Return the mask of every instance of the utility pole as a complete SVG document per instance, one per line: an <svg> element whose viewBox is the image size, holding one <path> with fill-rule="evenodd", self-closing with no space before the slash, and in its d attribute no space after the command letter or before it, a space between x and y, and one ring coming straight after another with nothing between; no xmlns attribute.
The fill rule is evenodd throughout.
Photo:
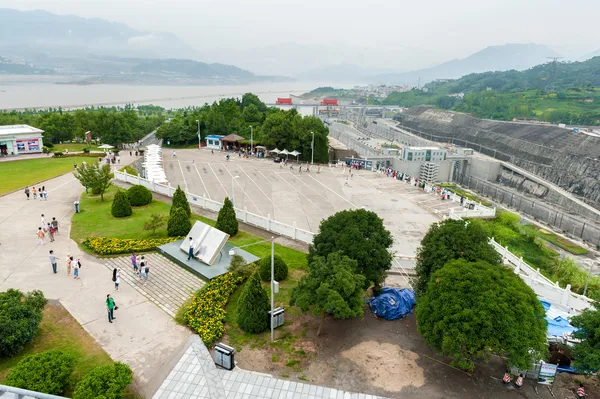
<svg viewBox="0 0 600 399"><path fill-rule="evenodd" d="M197 120L196 121L198 125L198 129L197 133L199 141L199 147L198 147L200 150L201 146L201 137L200 126L200 122L201 121Z"/></svg>
<svg viewBox="0 0 600 399"><path fill-rule="evenodd" d="M310 133L312 134L311 151L311 165L313 165L314 161L314 132L311 131Z"/></svg>
<svg viewBox="0 0 600 399"><path fill-rule="evenodd" d="M562 57L545 57L551 60L551 67L549 79L549 83L546 88L547 93L548 92L554 92L555 90L555 84L557 68L557 62L558 60L564 58Z"/></svg>
<svg viewBox="0 0 600 399"><path fill-rule="evenodd" d="M251 156L253 153L253 128L250 124L251 134L251 139L250 137L251 143Z"/></svg>

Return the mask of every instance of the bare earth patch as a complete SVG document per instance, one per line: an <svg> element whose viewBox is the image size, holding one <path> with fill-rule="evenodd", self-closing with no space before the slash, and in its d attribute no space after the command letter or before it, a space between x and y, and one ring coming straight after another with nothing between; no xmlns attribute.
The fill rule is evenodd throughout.
<svg viewBox="0 0 600 399"><path fill-rule="evenodd" d="M362 372L366 374L373 385L390 392L398 392L407 386L420 387L424 385L424 373L422 368L417 365L416 361L419 357L416 353L402 349L397 345L386 343L380 343L373 341L365 341L341 353L341 356L351 361L361 368Z"/></svg>

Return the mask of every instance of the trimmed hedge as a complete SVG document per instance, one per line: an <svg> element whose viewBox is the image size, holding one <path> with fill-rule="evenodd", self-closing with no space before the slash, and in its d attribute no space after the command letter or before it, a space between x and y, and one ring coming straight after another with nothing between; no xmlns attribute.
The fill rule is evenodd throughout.
<svg viewBox="0 0 600 399"><path fill-rule="evenodd" d="M5 381L7 385L53 395L59 395L63 394L70 384L71 376L75 366L76 357L72 352L56 351L47 351L25 356L8 375Z"/></svg>
<svg viewBox="0 0 600 399"><path fill-rule="evenodd" d="M123 191L119 190L114 196L112 205L111 209L111 213L114 217L118 218L130 216L132 214L132 210L131 205L127 196Z"/></svg>
<svg viewBox="0 0 600 399"><path fill-rule="evenodd" d="M275 281L281 281L286 279L288 275L288 267L284 260L280 256L276 255L274 257L274 275ZM271 280L271 257L269 256L264 258L263 258L258 262L259 268L259 273L262 280L266 282Z"/></svg>
<svg viewBox="0 0 600 399"><path fill-rule="evenodd" d="M216 228L230 235L230 236L234 236L238 231L238 223L233 205L231 201L226 196L222 207L219 211L215 227Z"/></svg>
<svg viewBox="0 0 600 399"><path fill-rule="evenodd" d="M240 328L246 332L251 333L261 333L269 328L269 313L270 308L269 299L261 283L259 274L256 271L249 279L244 287L238 302L237 322Z"/></svg>
<svg viewBox="0 0 600 399"><path fill-rule="evenodd" d="M73 399L121 399L125 397L125 390L129 384L133 381L133 373L129 366L120 362L112 363L114 364L95 367L94 369L84 376L82 380L78 383L73 395Z"/></svg>
<svg viewBox="0 0 600 399"><path fill-rule="evenodd" d="M135 185L127 190L127 197L129 201L132 206L141 206L149 204L152 200L152 192L145 187L141 185Z"/></svg>
<svg viewBox="0 0 600 399"><path fill-rule="evenodd" d="M37 290L24 295L21 291L13 289L9 289L5 292L0 292L0 357L5 356L13 356L22 351L25 345L31 342L37 333L42 317L42 311L47 302L42 292Z"/></svg>
<svg viewBox="0 0 600 399"><path fill-rule="evenodd" d="M180 208L171 208L171 215L168 221L167 232L169 237L184 236L188 234L191 229L191 222L187 214L184 209Z"/></svg>
<svg viewBox="0 0 600 399"><path fill-rule="evenodd" d="M154 239L124 239L105 237L89 237L83 241L83 245L99 255L110 255L136 252L144 252L156 250L158 246L177 240L182 237L174 237Z"/></svg>

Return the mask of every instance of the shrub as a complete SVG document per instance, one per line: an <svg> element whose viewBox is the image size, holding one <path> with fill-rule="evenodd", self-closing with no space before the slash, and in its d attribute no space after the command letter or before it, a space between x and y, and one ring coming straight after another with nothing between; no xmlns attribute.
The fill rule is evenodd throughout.
<svg viewBox="0 0 600 399"><path fill-rule="evenodd" d="M249 279L242 292L238 302L238 306L237 321L240 328L246 332L251 333L259 333L269 329L269 316L268 311L270 310L269 299L261 283L259 274L256 271Z"/></svg>
<svg viewBox="0 0 600 399"><path fill-rule="evenodd" d="M125 172L130 175L137 176L139 175L137 170L134 168L128 165L127 165L122 168L118 171Z"/></svg>
<svg viewBox="0 0 600 399"><path fill-rule="evenodd" d="M225 308L230 296L235 290L245 279L241 276L236 276L232 273L226 273L211 280L201 289L197 291L193 298L192 303L185 313L184 317L185 323L197 332L206 346L210 347L223 335L224 331Z"/></svg>
<svg viewBox="0 0 600 399"><path fill-rule="evenodd" d="M49 142L45 142L44 145L45 146L49 148L53 148L54 146L54 144L53 143L48 141Z"/></svg>
<svg viewBox="0 0 600 399"><path fill-rule="evenodd" d="M171 211L171 215L168 221L167 232L169 237L182 236L186 236L191 229L191 222L189 218L184 209L176 207L174 211L172 207Z"/></svg>
<svg viewBox="0 0 600 399"><path fill-rule="evenodd" d="M135 185L127 190L127 197L129 201L132 206L141 206L149 204L152 200L152 192L145 187L141 185Z"/></svg>
<svg viewBox="0 0 600 399"><path fill-rule="evenodd" d="M288 267L284 260L280 256L276 255L274 257L274 275L275 281L281 281L286 279L288 275ZM263 257L258 263L259 267L259 273L262 281L270 281L271 277L271 256Z"/></svg>
<svg viewBox="0 0 600 399"><path fill-rule="evenodd" d="M160 214L152 214L151 213L149 221L144 224L144 230L147 230L152 231L153 236L158 228L162 228L167 220L166 216L164 216Z"/></svg>
<svg viewBox="0 0 600 399"><path fill-rule="evenodd" d="M108 255L138 252L153 251L159 246L176 240L181 237L174 237L154 239L124 239L104 237L89 237L83 241L84 245L99 255Z"/></svg>
<svg viewBox="0 0 600 399"><path fill-rule="evenodd" d="M64 153L62 152L54 152L54 156L57 157L63 157L64 155Z"/></svg>
<svg viewBox="0 0 600 399"><path fill-rule="evenodd" d="M247 264L243 257L237 254L233 255L229 266L228 267L228 271L232 273L237 276L240 276L246 279L254 272L256 271L256 263Z"/></svg>
<svg viewBox="0 0 600 399"><path fill-rule="evenodd" d="M24 346L32 341L38 330L39 324L42 318L42 310L46 303L44 296L40 291L34 291L25 296L20 290L10 289L5 292L0 293L0 356L13 356L19 353L24 347Z"/></svg>
<svg viewBox="0 0 600 399"><path fill-rule="evenodd" d="M84 376L82 380L78 383L73 395L73 399L95 399L99 398L106 399L120 399L125 397L125 389L131 383L133 379L132 375L133 373L129 366L120 362L116 362L111 365L98 366Z"/></svg>
<svg viewBox="0 0 600 399"><path fill-rule="evenodd" d="M48 147L47 146L43 146L42 148L42 152L45 154L48 154L50 151Z"/></svg>
<svg viewBox="0 0 600 399"><path fill-rule="evenodd" d="M131 205L125 193L119 190L114 196L112 205L111 210L112 215L117 218L126 217L132 215L132 210Z"/></svg>
<svg viewBox="0 0 600 399"><path fill-rule="evenodd" d="M497 213L499 214L496 216L496 220L500 223L506 226L511 227L516 226L520 219L520 215L516 214L510 212L502 211Z"/></svg>
<svg viewBox="0 0 600 399"><path fill-rule="evenodd" d="M83 153L90 153L90 149L87 147L85 147L82 149Z"/></svg>
<svg viewBox="0 0 600 399"><path fill-rule="evenodd" d="M189 203L185 194L183 190L182 190L179 185L173 195L172 201L171 212L171 216L174 211L174 209L179 208L183 209L187 216L190 217L191 215L191 209Z"/></svg>
<svg viewBox="0 0 600 399"><path fill-rule="evenodd" d="M220 230L230 235L230 236L234 236L238 231L238 223L233 205L231 201L226 197L223 205L218 214L218 215L215 227Z"/></svg>
<svg viewBox="0 0 600 399"><path fill-rule="evenodd" d="M76 359L75 355L71 352L55 351L47 351L25 356L9 374L6 379L6 384L11 386L54 395L58 395L63 394L70 384L70 378L74 368Z"/></svg>

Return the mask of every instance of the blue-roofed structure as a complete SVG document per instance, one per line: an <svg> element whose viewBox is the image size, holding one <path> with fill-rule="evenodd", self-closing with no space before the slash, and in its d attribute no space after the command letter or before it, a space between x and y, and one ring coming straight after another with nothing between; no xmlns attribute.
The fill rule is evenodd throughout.
<svg viewBox="0 0 600 399"><path fill-rule="evenodd" d="M205 137L206 144L206 148L211 149L215 149L220 150L221 148L221 139L225 136L219 135L209 135Z"/></svg>

